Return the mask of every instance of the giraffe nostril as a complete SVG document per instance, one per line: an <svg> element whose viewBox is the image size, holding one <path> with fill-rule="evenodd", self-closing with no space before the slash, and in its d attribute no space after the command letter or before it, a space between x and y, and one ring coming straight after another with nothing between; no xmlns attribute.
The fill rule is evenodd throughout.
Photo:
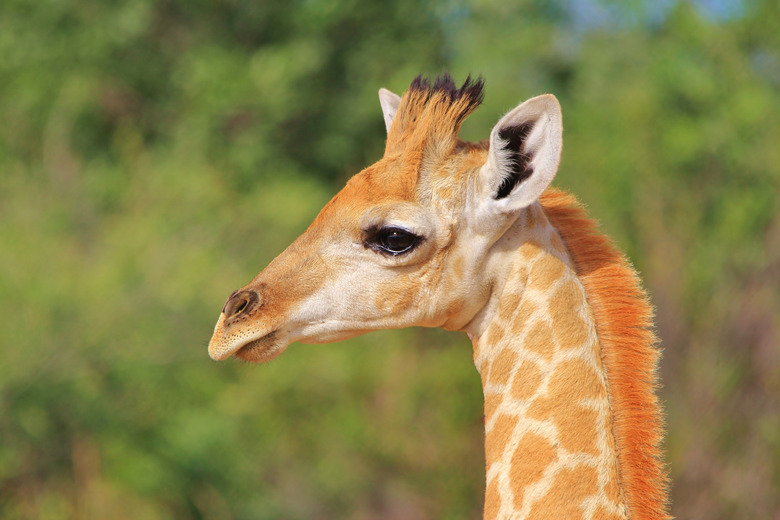
<svg viewBox="0 0 780 520"><path fill-rule="evenodd" d="M259 295L254 291L236 291L228 299L223 309L223 313L228 319L239 315L243 313L249 313L254 309L259 301Z"/></svg>

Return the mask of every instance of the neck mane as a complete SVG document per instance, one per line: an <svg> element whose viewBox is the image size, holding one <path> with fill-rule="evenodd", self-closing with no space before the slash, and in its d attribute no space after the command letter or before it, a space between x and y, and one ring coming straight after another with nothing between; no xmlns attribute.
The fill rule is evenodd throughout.
<svg viewBox="0 0 780 520"><path fill-rule="evenodd" d="M518 260L511 268L509 287L502 288L492 319L480 335L472 334L475 362L482 378L485 395L487 483L484 518L565 518L653 520L667 520L667 482L660 445L663 435L661 408L656 394L659 352L652 328L653 311L635 271L607 237L603 236L572 195L549 189L540 199L540 206L530 208L524 218L536 233L518 249Z"/></svg>

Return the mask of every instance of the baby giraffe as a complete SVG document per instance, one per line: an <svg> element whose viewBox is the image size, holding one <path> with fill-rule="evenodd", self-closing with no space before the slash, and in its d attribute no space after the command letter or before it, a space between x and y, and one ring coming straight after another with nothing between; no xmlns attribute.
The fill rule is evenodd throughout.
<svg viewBox="0 0 780 520"><path fill-rule="evenodd" d="M662 418L656 394L658 351L652 328L652 312L635 271L569 194L548 188L558 168L562 146L561 107L549 93L523 102L500 119L485 142L469 143L457 138L461 123L483 100L483 81L467 79L459 89L448 74L431 81L417 77L402 97L382 88L378 93L388 134L383 158L351 178L343 189L325 206L308 229L247 285L228 297L209 345L209 356L218 361L234 355L245 361L266 362L280 355L291 342L320 343L336 341L374 330L414 326L436 327L467 332L473 344L473 355L484 389L486 480L484 519L667 519L667 480L661 454Z"/></svg>

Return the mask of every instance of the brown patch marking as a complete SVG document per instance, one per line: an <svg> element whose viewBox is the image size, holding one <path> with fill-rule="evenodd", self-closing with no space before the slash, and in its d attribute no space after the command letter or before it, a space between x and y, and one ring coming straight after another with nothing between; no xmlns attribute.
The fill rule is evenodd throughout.
<svg viewBox="0 0 780 520"><path fill-rule="evenodd" d="M613 512L607 511L603 506L599 505L594 512L592 519L595 520L625 520L624 516Z"/></svg>
<svg viewBox="0 0 780 520"><path fill-rule="evenodd" d="M511 329L513 334L520 334L524 328L526 324L538 310L538 306L529 299L524 297L518 309L514 320L511 324Z"/></svg>
<svg viewBox="0 0 780 520"><path fill-rule="evenodd" d="M502 455L505 447L513 432L518 421L517 417L501 414L496 419L490 431L486 432L485 439L485 448L486 460L488 464L499 459Z"/></svg>
<svg viewBox="0 0 780 520"><path fill-rule="evenodd" d="M509 349L504 349L497 355L491 365L489 382L493 384L502 385L506 384L517 359L517 354Z"/></svg>
<svg viewBox="0 0 780 520"><path fill-rule="evenodd" d="M572 280L567 280L556 292L551 298L549 306L550 315L555 325L555 333L560 349L580 348L588 339L588 325L582 318L579 311L585 303L585 295L577 283Z"/></svg>
<svg viewBox="0 0 780 520"><path fill-rule="evenodd" d="M523 435L512 457L510 473L514 496L515 506L518 510L522 507L523 493L525 488L541 479L547 467L557 460L556 449L543 437L530 432Z"/></svg>
<svg viewBox="0 0 780 520"><path fill-rule="evenodd" d="M519 250L522 257L527 261L529 261L536 257L542 248L540 244L534 240L529 240L521 245Z"/></svg>
<svg viewBox="0 0 780 520"><path fill-rule="evenodd" d="M517 371L513 379L511 394L514 398L520 400L526 400L532 397L541 383L542 379L541 372L536 364L528 361L524 361Z"/></svg>
<svg viewBox="0 0 780 520"><path fill-rule="evenodd" d="M504 339L506 335L506 329L497 323L493 322L489 326L486 339L488 346L496 347L500 341Z"/></svg>
<svg viewBox="0 0 780 520"><path fill-rule="evenodd" d="M522 300L522 294L516 292L512 292L502 297L502 298L499 304L498 315L499 319L505 322L511 320L515 312L518 308ZM513 322L512 327L513 333L515 329Z"/></svg>
<svg viewBox="0 0 780 520"><path fill-rule="evenodd" d="M542 498L532 506L528 520L571 519L581 518L583 511L580 505L584 499L595 494L597 490L597 473L594 467L580 466L570 469L564 468L555 475L552 486Z"/></svg>
<svg viewBox="0 0 780 520"><path fill-rule="evenodd" d="M541 397L534 400L528 410L528 417L540 420L553 419L557 426L561 446L571 453L586 453L597 455L597 427L598 413L594 410L581 406L578 402L584 398L603 395L603 388L592 369L582 360L575 359L562 362L557 368L550 380L547 397Z"/></svg>
<svg viewBox="0 0 780 520"><path fill-rule="evenodd" d="M567 267L558 257L546 253L545 257L535 263L528 278L528 287L540 291L547 291L556 282L562 277Z"/></svg>
<svg viewBox="0 0 780 520"><path fill-rule="evenodd" d="M586 398L603 397L605 393L604 385L595 370L586 361L576 358L566 360L557 365L556 372L551 379L550 384L550 392L561 398L575 394L578 399Z"/></svg>
<svg viewBox="0 0 780 520"><path fill-rule="evenodd" d="M500 510L501 500L498 487L498 480L495 476L486 487L483 520L493 520L497 518Z"/></svg>
<svg viewBox="0 0 780 520"><path fill-rule="evenodd" d="M593 455L598 455L597 440L598 431L597 426L598 413L594 410L581 407L577 407L571 406L567 412L563 412L556 416L556 423L559 428L559 439L562 447L571 453L585 453Z"/></svg>
<svg viewBox="0 0 780 520"><path fill-rule="evenodd" d="M488 421L491 419L496 410L503 401L503 394L499 393L490 393L486 395L485 394L484 409L485 420Z"/></svg>
<svg viewBox="0 0 780 520"><path fill-rule="evenodd" d="M538 320L533 326L526 336L524 347L529 350L538 354L548 361L551 360L555 347L552 328L545 320Z"/></svg>

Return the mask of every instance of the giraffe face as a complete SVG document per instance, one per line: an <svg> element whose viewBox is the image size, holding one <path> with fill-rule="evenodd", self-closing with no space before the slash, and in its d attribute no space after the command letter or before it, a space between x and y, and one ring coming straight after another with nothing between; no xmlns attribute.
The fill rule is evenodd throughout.
<svg viewBox="0 0 780 520"><path fill-rule="evenodd" d="M338 341L372 330L413 326L434 326L461 330L484 307L491 294L491 281L487 264L493 245L517 218L520 210L535 201L555 174L544 161L549 155L557 168L560 132L551 152L547 143L550 132L545 117L553 122L553 135L560 125L560 114L550 96L528 101L504 117L494 129L488 144L469 144L455 137L461 121L481 100L481 85L467 82L459 91L446 84L430 90L414 83L403 100L386 90L379 94L389 134L384 158L358 174L326 205L308 229L245 287L231 295L224 307L209 345L209 355L218 360L234 355L246 361L264 362L278 356L291 342L318 343Z"/></svg>
<svg viewBox="0 0 780 520"><path fill-rule="evenodd" d="M317 343L337 341L373 330L414 326L441 326L466 311L469 285L461 280L468 267L470 248L455 237L467 238L461 225L465 220L456 216L464 210L452 200L446 205L420 202L421 185L403 181L404 159L397 158L392 161L382 161L358 174L327 204L309 228L246 286L231 295L224 307L209 348L212 358L222 359L233 354L246 361L267 361L277 356L292 342Z"/></svg>

